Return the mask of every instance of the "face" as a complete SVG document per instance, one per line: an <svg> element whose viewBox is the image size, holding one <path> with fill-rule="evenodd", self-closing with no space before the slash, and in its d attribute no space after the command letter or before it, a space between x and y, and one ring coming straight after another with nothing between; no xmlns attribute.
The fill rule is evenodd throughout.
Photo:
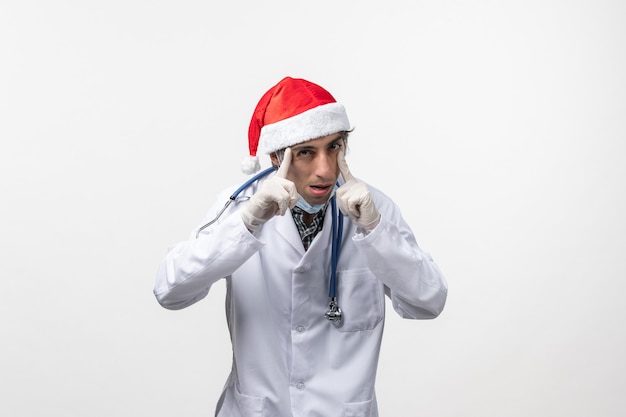
<svg viewBox="0 0 626 417"><path fill-rule="evenodd" d="M337 133L320 138L311 140L292 146L292 159L287 178L295 184L299 194L310 204L323 204L328 200L340 173L337 161L339 151L344 149L345 145L341 133ZM278 159L275 152L271 156L273 164L278 165Z"/></svg>

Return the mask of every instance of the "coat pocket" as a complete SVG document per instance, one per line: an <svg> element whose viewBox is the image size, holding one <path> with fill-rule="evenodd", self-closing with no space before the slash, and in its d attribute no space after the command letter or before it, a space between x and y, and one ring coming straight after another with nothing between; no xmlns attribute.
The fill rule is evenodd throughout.
<svg viewBox="0 0 626 417"><path fill-rule="evenodd" d="M338 327L338 331L347 332L369 330L374 329L382 320L384 316L384 285L367 269L352 270L338 271L338 287L337 291L338 303L342 311L343 322L342 326Z"/></svg>
<svg viewBox="0 0 626 417"><path fill-rule="evenodd" d="M361 402L355 403L349 403L345 404L344 411L344 417L372 417L372 412L373 399L368 401Z"/></svg>
<svg viewBox="0 0 626 417"><path fill-rule="evenodd" d="M239 389L238 384L234 384L233 389L233 395L234 397L240 412L240 415L244 417L263 417L264 413L264 405L265 399L261 397L256 397L248 395L241 393Z"/></svg>

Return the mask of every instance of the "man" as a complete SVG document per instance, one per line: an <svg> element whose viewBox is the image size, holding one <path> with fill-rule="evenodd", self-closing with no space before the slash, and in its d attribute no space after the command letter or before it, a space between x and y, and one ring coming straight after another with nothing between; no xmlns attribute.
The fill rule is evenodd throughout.
<svg viewBox="0 0 626 417"><path fill-rule="evenodd" d="M446 282L430 256L421 250L396 205L385 195L353 177L345 160L346 144L350 127L345 110L324 88L305 80L287 77L269 90L257 105L249 129L250 158L244 169L249 173L259 169L256 153L259 146L269 155L277 171L251 185L220 216L221 202L212 208L207 219L219 218L193 233L190 239L173 247L159 267L154 292L160 304L169 309L185 308L205 297L213 283L224 278L227 286L226 312L233 350L232 370L217 407L216 416L324 416L378 416L374 386L384 322L385 294L391 299L394 310L403 318L426 319L437 317L443 309L447 294ZM228 200L229 191L219 201Z"/></svg>

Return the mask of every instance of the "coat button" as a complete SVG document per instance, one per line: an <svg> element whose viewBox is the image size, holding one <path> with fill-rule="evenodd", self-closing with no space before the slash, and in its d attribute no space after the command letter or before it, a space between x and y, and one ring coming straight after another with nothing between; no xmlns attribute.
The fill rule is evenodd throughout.
<svg viewBox="0 0 626 417"><path fill-rule="evenodd" d="M303 382L299 382L296 384L296 388L301 391L305 389L305 384Z"/></svg>
<svg viewBox="0 0 626 417"><path fill-rule="evenodd" d="M296 331L299 333L303 333L305 331L305 327L303 325L299 325L296 327Z"/></svg>

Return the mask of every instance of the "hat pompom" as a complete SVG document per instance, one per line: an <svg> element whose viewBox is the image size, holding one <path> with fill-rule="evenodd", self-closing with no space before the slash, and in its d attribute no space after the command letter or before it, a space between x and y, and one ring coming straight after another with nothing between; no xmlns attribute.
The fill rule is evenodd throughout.
<svg viewBox="0 0 626 417"><path fill-rule="evenodd" d="M247 156L242 160L241 165L241 171L245 174L250 175L255 173L259 171L261 167L259 162L259 158L256 156Z"/></svg>

